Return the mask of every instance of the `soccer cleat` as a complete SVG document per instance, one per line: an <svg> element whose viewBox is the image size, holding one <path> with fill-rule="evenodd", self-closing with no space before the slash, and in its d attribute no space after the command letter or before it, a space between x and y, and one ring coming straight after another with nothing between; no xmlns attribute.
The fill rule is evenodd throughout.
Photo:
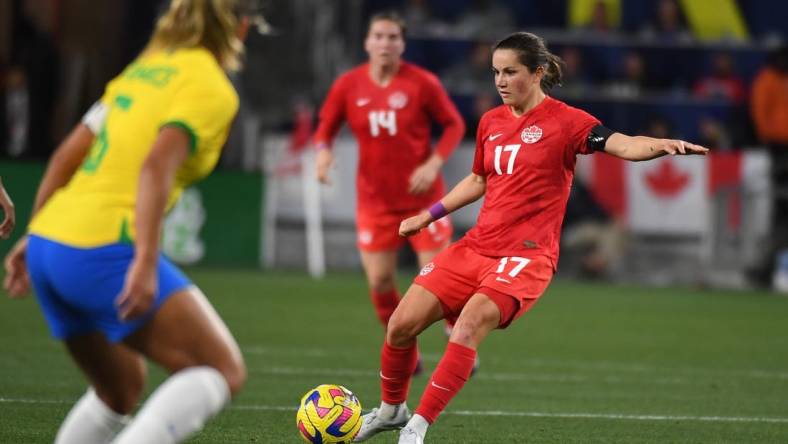
<svg viewBox="0 0 788 444"><path fill-rule="evenodd" d="M390 419L382 418L379 414L379 409L375 408L369 413L362 416L362 425L353 442L360 442L368 439L380 432L384 431L400 429L406 425L412 415L404 403L396 407L394 417Z"/></svg>
<svg viewBox="0 0 788 444"><path fill-rule="evenodd" d="M406 425L400 432L398 444L424 444L424 437L420 435L417 431L410 427Z"/></svg>

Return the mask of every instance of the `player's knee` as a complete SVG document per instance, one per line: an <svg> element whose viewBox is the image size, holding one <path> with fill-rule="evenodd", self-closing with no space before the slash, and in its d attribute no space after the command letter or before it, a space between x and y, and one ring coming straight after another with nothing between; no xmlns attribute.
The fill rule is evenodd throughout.
<svg viewBox="0 0 788 444"><path fill-rule="evenodd" d="M389 345L396 347L406 347L412 344L417 335L417 329L415 323L399 312L396 311L389 321L386 334L386 340Z"/></svg>
<svg viewBox="0 0 788 444"><path fill-rule="evenodd" d="M245 384L247 377L247 369L244 361L242 357L239 356L223 366L219 370L224 377L228 385L230 392L233 397L239 393Z"/></svg>
<svg viewBox="0 0 788 444"><path fill-rule="evenodd" d="M395 286L394 277L392 274L382 273L372 273L367 276L368 283L370 290L376 293L386 293L394 289Z"/></svg>
<svg viewBox="0 0 788 444"><path fill-rule="evenodd" d="M173 374L191 367L198 366L209 366L217 370L225 380L231 395L234 396L240 392L246 381L247 377L247 369L243 358L236 346L230 346L214 350L208 359L198 357L183 353L172 357L167 361L167 365Z"/></svg>

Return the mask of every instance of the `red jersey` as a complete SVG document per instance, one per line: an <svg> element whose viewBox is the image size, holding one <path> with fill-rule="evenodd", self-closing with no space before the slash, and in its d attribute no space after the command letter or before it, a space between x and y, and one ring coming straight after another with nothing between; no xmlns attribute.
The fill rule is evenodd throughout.
<svg viewBox="0 0 788 444"><path fill-rule="evenodd" d="M494 257L545 255L556 265L558 256L560 231L573 178L577 154L587 154L591 152L586 143L589 132L599 121L588 113L547 96L539 105L520 117L514 116L507 106L500 106L485 113L479 123L473 173L486 178L485 199L475 226L466 234L465 240L476 253Z"/></svg>
<svg viewBox="0 0 788 444"><path fill-rule="evenodd" d="M463 136L465 128L462 118L435 75L414 65L402 61L399 71L385 88L374 83L369 76L369 64L365 63L340 76L333 84L320 112L320 122L314 138L316 144L331 144L343 121L347 121L359 144L359 159L357 177L358 209L374 214L422 210L444 195L444 181L440 175L427 192L417 195L408 193L409 179L414 170L431 156L431 128L433 121L443 125L444 131L434 150L444 159L448 158Z"/></svg>

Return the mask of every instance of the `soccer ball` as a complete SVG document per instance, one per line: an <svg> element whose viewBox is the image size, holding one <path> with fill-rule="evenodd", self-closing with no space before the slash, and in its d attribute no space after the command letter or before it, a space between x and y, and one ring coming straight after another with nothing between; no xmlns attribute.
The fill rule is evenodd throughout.
<svg viewBox="0 0 788 444"><path fill-rule="evenodd" d="M325 384L308 391L302 398L296 417L296 424L302 438L306 441L313 444L334 443L350 443L361 427L361 404L357 397L348 389L339 385Z"/></svg>

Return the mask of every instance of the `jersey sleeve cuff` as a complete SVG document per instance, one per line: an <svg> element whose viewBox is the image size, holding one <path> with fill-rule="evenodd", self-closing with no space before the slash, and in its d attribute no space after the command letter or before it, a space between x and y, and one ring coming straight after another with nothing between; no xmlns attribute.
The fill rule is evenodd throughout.
<svg viewBox="0 0 788 444"><path fill-rule="evenodd" d="M189 139L189 151L190 155L194 155L197 150L198 138L193 128L187 123L183 121L179 120L172 120L164 123L160 126L160 130L166 127L172 127L177 128L183 131L188 135Z"/></svg>

